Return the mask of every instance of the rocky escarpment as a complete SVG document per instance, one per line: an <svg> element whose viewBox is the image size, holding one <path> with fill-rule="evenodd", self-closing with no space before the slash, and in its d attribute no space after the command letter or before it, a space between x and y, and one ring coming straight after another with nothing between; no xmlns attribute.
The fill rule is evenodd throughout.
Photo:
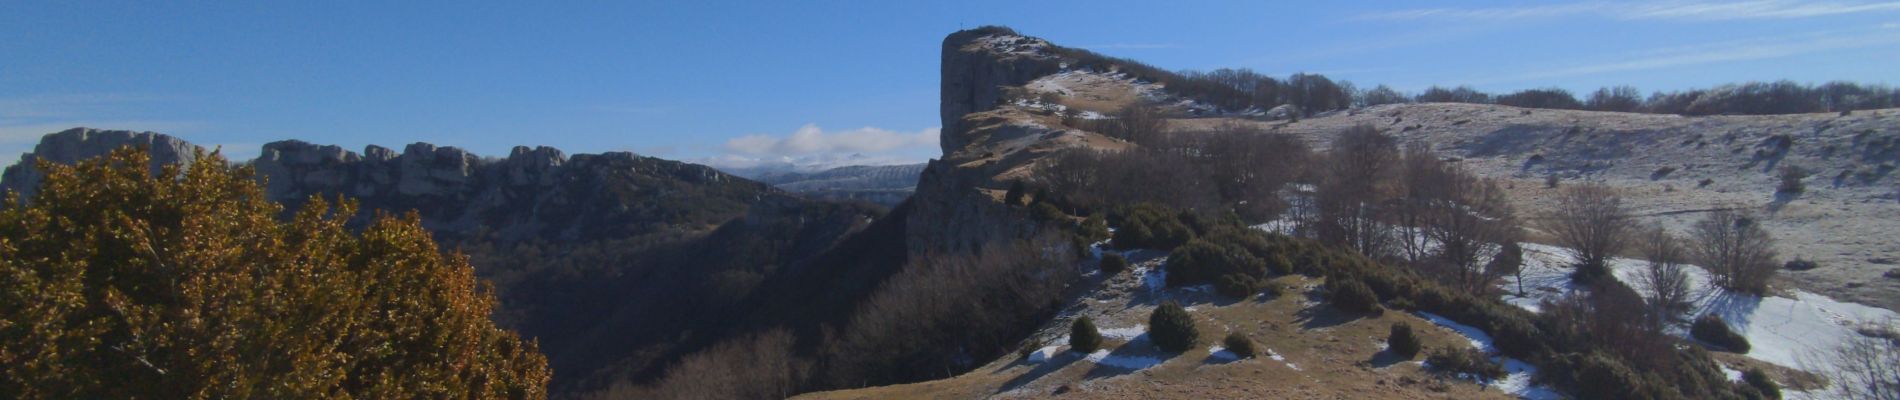
<svg viewBox="0 0 1900 400"><path fill-rule="evenodd" d="M1060 71L1062 64L1054 46L1042 39L1019 35L1005 28L988 27L952 33L944 40L941 57L940 116L942 121L941 146L946 156L956 153L973 142L968 134L972 127L961 120L965 115L993 109L1003 101L1005 88L1025 84L1036 78Z"/></svg>
<svg viewBox="0 0 1900 400"><path fill-rule="evenodd" d="M195 161L201 148L178 138L153 132L138 132L119 130L102 130L87 128L73 128L45 136L32 152L24 156L18 164L7 167L0 175L0 192L10 190L21 194L23 198L31 197L44 175L34 167L37 159L66 164L103 155L121 147L136 146L148 149L150 156L150 166L155 171L163 165L174 164L188 164Z"/></svg>
<svg viewBox="0 0 1900 400"><path fill-rule="evenodd" d="M1041 227L1020 210L1005 206L998 199L1010 180L1027 178L1032 167L1045 155L1068 148L1082 146L1115 148L1126 143L1065 125L1046 105L1008 101L1010 93L1039 78L1061 72L1073 61L1064 59L1061 49L1041 39L1019 35L1005 28L988 27L953 33L944 39L941 84L942 158L930 162L919 178L907 227L911 254L971 250L985 243L1029 236Z"/></svg>
<svg viewBox="0 0 1900 400"><path fill-rule="evenodd" d="M506 159L487 161L459 148L422 143L410 144L400 154L379 146L368 146L361 155L334 146L316 145L298 141L268 143L254 165L269 181L268 192L274 200L295 204L311 196L347 196L359 200L368 209L417 210L431 230L448 235L496 235L504 241L531 239L566 240L594 237L625 237L678 227L693 230L723 222L723 218L753 202L786 196L767 186L731 176L708 167L618 152L567 156L555 148L517 146Z"/></svg>

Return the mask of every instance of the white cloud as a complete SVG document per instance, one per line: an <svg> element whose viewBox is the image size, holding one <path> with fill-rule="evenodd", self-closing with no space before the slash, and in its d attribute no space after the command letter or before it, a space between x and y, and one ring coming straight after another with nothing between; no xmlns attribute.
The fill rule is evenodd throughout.
<svg viewBox="0 0 1900 400"><path fill-rule="evenodd" d="M812 171L841 166L858 165L891 165L923 162L938 152L940 128L928 128L913 132L902 132L872 127L867 127L844 131L828 132L814 124L806 124L788 135L751 135L730 139L721 146L725 154L695 159L691 161L730 170L756 169Z"/></svg>
<svg viewBox="0 0 1900 400"><path fill-rule="evenodd" d="M1859 13L1900 11L1900 2L1789 1L1785 0L1758 0L1739 2L1594 2L1511 7L1477 8L1440 8L1407 10L1360 15L1358 19L1371 20L1414 20L1437 19L1475 20L1508 20L1557 17L1590 16L1624 20L1726 20L1749 19L1794 19Z"/></svg>
<svg viewBox="0 0 1900 400"><path fill-rule="evenodd" d="M806 124L788 136L781 137L769 135L750 135L728 140L723 147L727 151L743 155L762 156L799 156L820 154L857 153L873 153L937 147L938 143L939 128L930 128L915 132L900 132L872 127L829 133L814 124Z"/></svg>

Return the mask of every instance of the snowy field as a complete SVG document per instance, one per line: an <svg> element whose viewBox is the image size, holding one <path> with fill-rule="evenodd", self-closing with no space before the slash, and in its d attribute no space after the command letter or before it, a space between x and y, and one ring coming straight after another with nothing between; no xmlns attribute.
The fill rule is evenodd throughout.
<svg viewBox="0 0 1900 400"><path fill-rule="evenodd" d="M1858 334L1854 329L1864 323L1883 323L1900 320L1900 315L1888 310L1853 303L1839 302L1824 296L1798 290L1785 291L1786 295L1762 297L1729 292L1710 284L1710 276L1699 267L1685 268L1690 276L1689 300L1693 303L1684 320L1688 321L1705 314L1715 314L1726 320L1734 331L1745 336L1752 346L1748 357L1790 368L1803 369L1803 363L1815 364L1814 355L1821 354ZM1538 302L1552 300L1580 288L1572 286L1567 275L1570 270L1562 268L1569 252L1561 247L1526 243L1523 284L1527 297L1505 296L1505 301L1538 312ZM1644 261L1615 257L1609 262L1618 279L1640 292L1647 288L1639 277L1647 265ZM1517 290L1516 277L1507 277L1502 287L1509 292ZM1673 334L1687 337L1687 325L1678 325L1671 328Z"/></svg>
<svg viewBox="0 0 1900 400"><path fill-rule="evenodd" d="M1787 289L1766 297L1730 292L1711 284L1709 274L1697 265L1684 267L1690 276L1689 309L1680 323L1668 328L1671 334L1688 338L1687 322L1706 314L1714 314L1723 318L1734 331L1746 337L1753 348L1745 356L1780 366L1813 372L1829 362L1819 357L1847 340L1859 336L1856 328L1870 324L1892 324L1900 320L1900 315L1890 310L1835 300L1825 296L1796 289ZM1522 282L1523 296L1514 295L1520 288L1517 276L1506 277L1500 286L1506 293L1504 301L1533 312L1541 312L1541 303L1583 289L1571 282L1566 265L1571 255L1567 248L1523 242L1524 256ZM1505 391L1526 398L1561 398L1554 391L1528 383L1535 367L1518 360L1502 359L1511 376L1494 383ZM1646 261L1614 257L1609 263L1618 280L1643 293L1647 286L1640 277L1647 265ZM1472 340L1474 347L1493 353L1488 335L1478 329L1433 315L1421 313L1425 317ZM1253 226L1264 231L1286 234L1294 232L1295 224L1285 219ZM1789 392L1790 398L1823 398L1821 393ZM1726 371L1734 380L1740 376L1740 371Z"/></svg>

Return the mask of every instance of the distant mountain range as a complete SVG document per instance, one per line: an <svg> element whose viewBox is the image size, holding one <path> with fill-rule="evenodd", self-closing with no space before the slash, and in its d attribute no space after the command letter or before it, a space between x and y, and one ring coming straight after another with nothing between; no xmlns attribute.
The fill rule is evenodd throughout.
<svg viewBox="0 0 1900 400"><path fill-rule="evenodd" d="M831 200L856 200L892 207L909 197L915 190L918 177L926 164L850 166L832 168L811 172L774 168L755 168L731 170L733 174L771 185L781 189L818 199Z"/></svg>

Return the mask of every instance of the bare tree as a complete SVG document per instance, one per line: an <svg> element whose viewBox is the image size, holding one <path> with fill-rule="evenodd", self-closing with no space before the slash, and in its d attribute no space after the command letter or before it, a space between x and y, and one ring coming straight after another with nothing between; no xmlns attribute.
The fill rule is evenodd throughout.
<svg viewBox="0 0 1900 400"><path fill-rule="evenodd" d="M1648 263L1641 278L1644 288L1643 292L1654 313L1660 318L1665 320L1672 319L1680 313L1686 304L1689 286L1689 277L1683 264L1686 255L1680 240L1660 226L1652 225L1642 235L1640 247L1643 254Z"/></svg>
<svg viewBox="0 0 1900 400"><path fill-rule="evenodd" d="M1432 205L1444 199L1448 192L1445 187L1450 176L1444 164L1423 141L1414 141L1407 144L1403 151L1398 183L1402 186L1400 196L1390 202L1389 213L1392 220L1400 228L1395 233L1400 254L1409 263L1416 265L1422 262L1426 255L1425 226L1428 212Z"/></svg>
<svg viewBox="0 0 1900 400"><path fill-rule="evenodd" d="M1895 332L1895 321L1888 321L1883 324L1870 325L1861 329L1861 334L1847 339L1834 347L1811 358L1802 358L1803 369L1820 372L1831 384L1832 393L1842 399L1900 400L1900 332Z"/></svg>
<svg viewBox="0 0 1900 400"><path fill-rule="evenodd" d="M1450 280L1457 287L1475 295L1481 295L1490 289L1490 282L1501 277L1480 263L1483 256L1498 253L1500 244L1515 241L1518 228L1517 218L1502 189L1494 180L1477 178L1468 172L1455 168L1448 168L1441 188L1447 195L1430 203L1424 227L1425 236L1437 245L1436 258L1451 269Z"/></svg>
<svg viewBox="0 0 1900 400"><path fill-rule="evenodd" d="M1358 125L1348 129L1333 140L1326 156L1315 195L1318 217L1315 231L1321 240L1348 247L1373 258L1387 256L1391 240L1390 234L1382 221L1385 213L1384 203L1391 197L1394 190L1394 174L1401 158L1396 145L1396 139L1380 132L1370 125Z"/></svg>
<svg viewBox="0 0 1900 400"><path fill-rule="evenodd" d="M1275 219L1288 205L1277 195L1285 185L1299 176L1311 155L1305 143L1289 134L1270 133L1254 126L1230 123L1219 126L1214 131L1193 135L1201 138L1197 154L1206 173L1217 187L1224 202L1233 204L1238 214L1252 222Z"/></svg>
<svg viewBox="0 0 1900 400"><path fill-rule="evenodd" d="M1137 101L1121 107L1114 114L1115 119L1110 121L1103 134L1124 139L1144 146L1156 143L1164 139L1167 126L1166 117L1157 105L1144 101Z"/></svg>
<svg viewBox="0 0 1900 400"><path fill-rule="evenodd" d="M1703 220L1697 223L1692 232L1694 240L1693 252L1698 261L1713 274L1715 284L1729 289L1758 294L1764 293L1778 266L1776 252L1772 249L1773 239L1753 216L1745 212L1723 209L1711 213Z"/></svg>
<svg viewBox="0 0 1900 400"><path fill-rule="evenodd" d="M1613 279L1606 263L1608 258L1621 251L1628 245L1635 221L1628 209L1614 190L1600 184L1582 184L1567 188L1557 196L1556 209L1544 215L1541 222L1542 228L1553 236L1559 244L1570 249L1574 253L1575 279L1588 280L1607 277Z"/></svg>
<svg viewBox="0 0 1900 400"><path fill-rule="evenodd" d="M1498 251L1487 265L1487 271L1497 276L1511 275L1515 277L1517 289L1516 294L1521 297L1526 296L1523 284L1523 249L1515 238L1503 243ZM1516 236L1521 237L1521 233Z"/></svg>

